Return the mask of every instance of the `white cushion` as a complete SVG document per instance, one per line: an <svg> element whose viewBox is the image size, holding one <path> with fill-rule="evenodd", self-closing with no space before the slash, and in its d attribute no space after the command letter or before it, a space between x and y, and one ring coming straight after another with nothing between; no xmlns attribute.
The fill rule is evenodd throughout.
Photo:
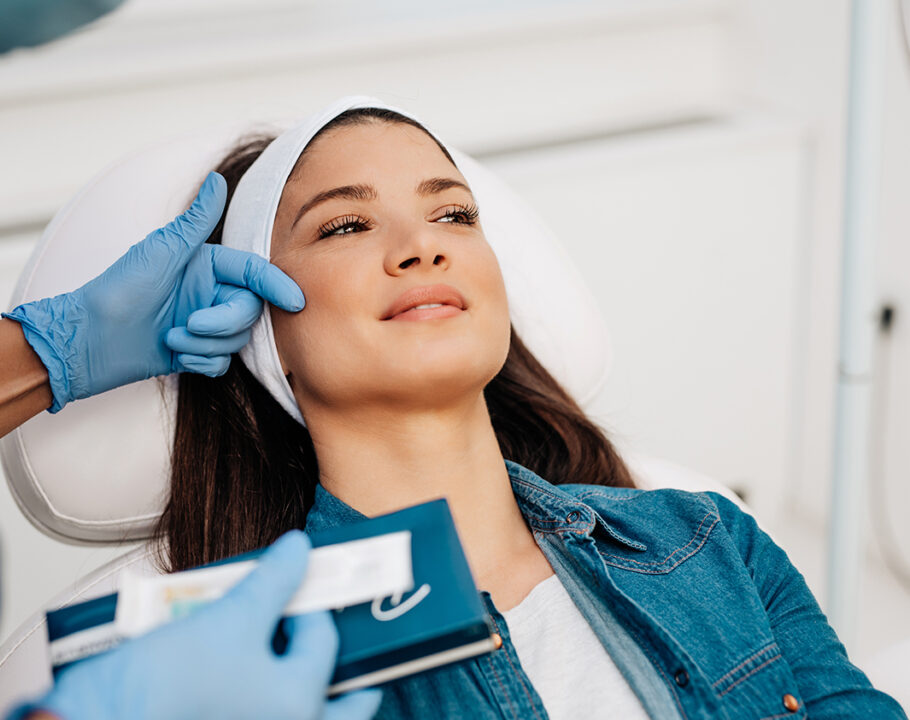
<svg viewBox="0 0 910 720"><path fill-rule="evenodd" d="M73 586L61 592L39 609L16 629L0 647L0 718L5 717L14 706L43 693L52 683L45 612L49 610L109 594L117 590L121 574L128 569L133 573L151 575L158 574L152 548L146 545L142 545L106 564L78 580Z"/></svg>

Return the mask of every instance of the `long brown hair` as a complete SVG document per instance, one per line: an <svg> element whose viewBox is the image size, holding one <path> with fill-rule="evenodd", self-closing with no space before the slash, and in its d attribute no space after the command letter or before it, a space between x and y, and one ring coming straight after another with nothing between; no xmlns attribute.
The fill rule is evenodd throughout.
<svg viewBox="0 0 910 720"><path fill-rule="evenodd" d="M161 566L168 571L181 570L264 546L291 528L303 528L319 477L317 458L308 430L287 414L235 355L225 375L215 378L187 372L180 376L174 445L172 450L170 496L157 528ZM503 457L518 462L552 483L583 483L612 486L635 487L631 474L601 428L592 421L527 348L512 327L506 364L484 389L485 400ZM241 177L275 137L257 136L243 139L215 169L227 179L229 201ZM388 110L368 108L345 111L321 129L316 137L333 128L368 122L402 122L426 131L419 123ZM220 243L223 226L220 222L207 242ZM445 147L436 142L447 158L455 164Z"/></svg>

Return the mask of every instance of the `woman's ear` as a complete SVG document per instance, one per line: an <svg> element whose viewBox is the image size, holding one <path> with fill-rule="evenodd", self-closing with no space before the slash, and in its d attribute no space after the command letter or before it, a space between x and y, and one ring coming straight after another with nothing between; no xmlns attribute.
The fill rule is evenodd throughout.
<svg viewBox="0 0 910 720"><path fill-rule="evenodd" d="M282 374L284 375L286 379L290 382L290 378L291 374L285 362L280 349L276 347L278 357Z"/></svg>
<svg viewBox="0 0 910 720"><path fill-rule="evenodd" d="M281 371L289 385L293 390L293 375L288 368L279 352L279 360L281 368Z"/></svg>
<svg viewBox="0 0 910 720"><path fill-rule="evenodd" d="M289 370L287 365L285 362L280 341L278 335L275 331L274 318L273 321L273 339L275 347L275 351L278 358L282 374L286 377L289 375Z"/></svg>

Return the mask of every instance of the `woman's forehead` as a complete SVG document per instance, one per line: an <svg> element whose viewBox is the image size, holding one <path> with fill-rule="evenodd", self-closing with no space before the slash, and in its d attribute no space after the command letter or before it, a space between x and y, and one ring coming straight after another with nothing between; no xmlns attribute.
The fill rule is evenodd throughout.
<svg viewBox="0 0 910 720"><path fill-rule="evenodd" d="M432 137L419 128L403 123L380 121L368 121L353 125L331 128L314 138L305 148L288 179L288 183L299 181L307 177L314 178L313 171L319 170L319 175L332 174L337 175L362 168L381 173L385 168L392 172L400 172L409 168L426 172L434 169L443 170L462 179L459 171L446 156Z"/></svg>

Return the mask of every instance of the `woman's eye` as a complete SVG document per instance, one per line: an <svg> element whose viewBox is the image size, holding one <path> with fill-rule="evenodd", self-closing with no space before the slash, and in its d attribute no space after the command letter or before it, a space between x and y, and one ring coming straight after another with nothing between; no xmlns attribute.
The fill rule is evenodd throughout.
<svg viewBox="0 0 910 720"><path fill-rule="evenodd" d="M475 223L479 214L475 204L469 207L461 206L457 206L447 209L446 213L436 221L449 222L447 223L455 222L461 224L466 224L470 225Z"/></svg>
<svg viewBox="0 0 910 720"><path fill-rule="evenodd" d="M324 238L333 235L337 236L349 234L354 231L349 228L362 229L369 229L371 223L366 219L354 216L347 216L335 220L321 227L318 232L319 238Z"/></svg>

